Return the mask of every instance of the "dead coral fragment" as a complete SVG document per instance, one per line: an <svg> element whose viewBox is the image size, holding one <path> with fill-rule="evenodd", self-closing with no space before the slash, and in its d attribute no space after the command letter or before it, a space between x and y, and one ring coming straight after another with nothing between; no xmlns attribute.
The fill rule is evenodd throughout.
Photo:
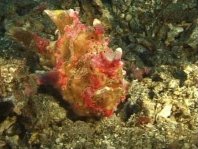
<svg viewBox="0 0 198 149"><path fill-rule="evenodd" d="M32 40L37 48L39 53L47 60L49 61L53 67L51 72L41 77L40 82L46 84L50 84L56 87L61 93L64 99L65 100L70 103L76 113L81 116L110 116L116 109L119 103L124 100L126 92L126 82L123 77L123 63L121 60L122 51L119 47L115 52L111 49L108 46L109 39L104 36L104 29L99 20L95 20L94 26L87 26L81 23L79 19L78 12L71 9L67 11L59 10L45 10L57 27L59 32L59 36L57 41L49 41L34 34L32 34ZM17 35L15 31L11 35Z"/></svg>

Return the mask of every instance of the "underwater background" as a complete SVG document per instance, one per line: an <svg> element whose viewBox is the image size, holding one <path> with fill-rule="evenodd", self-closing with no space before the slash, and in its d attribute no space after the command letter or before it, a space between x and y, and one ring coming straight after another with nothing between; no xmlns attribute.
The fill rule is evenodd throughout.
<svg viewBox="0 0 198 149"><path fill-rule="evenodd" d="M44 0L0 0L0 148L5 149L14 148L77 149L160 149L194 149L198 148L198 4L197 0ZM114 113L108 117L80 116L73 111L70 104L64 101L62 96L53 86L43 85L38 85L37 76L50 69L41 63L43 62L36 51L28 49L15 40L9 33L11 29L16 27L39 34L39 36L55 41L58 37L55 24L50 19L44 12L44 10L68 10L73 9L79 11L79 15L81 22L87 25L92 26L94 19L98 19L103 24L105 31L105 36L110 37L110 43L109 47L113 49L121 48L123 65L125 79L128 83L128 89L123 102L119 104ZM21 38L29 39L29 36L22 36Z"/></svg>

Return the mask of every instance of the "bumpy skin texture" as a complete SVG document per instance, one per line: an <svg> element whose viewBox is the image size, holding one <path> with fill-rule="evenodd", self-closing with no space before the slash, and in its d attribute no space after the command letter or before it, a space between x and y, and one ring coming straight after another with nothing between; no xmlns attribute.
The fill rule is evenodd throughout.
<svg viewBox="0 0 198 149"><path fill-rule="evenodd" d="M126 82L123 77L123 63L121 60L122 50L118 49L114 51L108 47L109 39L104 36L104 29L102 25L96 21L93 26L87 26L81 23L77 12L71 9L67 11L59 10L45 10L57 27L59 35L57 41L51 41L42 38L32 33L32 38L36 45L38 51L45 60L49 62L52 67L52 71L41 77L40 83L53 85L55 87L61 92L63 99L70 103L75 113L81 116L111 116L116 109L118 104L125 99L126 89Z"/></svg>

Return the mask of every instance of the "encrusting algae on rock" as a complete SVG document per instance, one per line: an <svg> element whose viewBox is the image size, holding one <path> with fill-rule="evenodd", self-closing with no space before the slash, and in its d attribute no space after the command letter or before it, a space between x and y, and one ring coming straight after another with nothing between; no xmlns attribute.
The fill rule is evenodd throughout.
<svg viewBox="0 0 198 149"><path fill-rule="evenodd" d="M58 39L55 41L50 41L30 32L17 28L15 28L10 31L10 35L20 42L26 47L30 48L35 47L46 64L52 68L50 72L42 76L39 80L41 84L52 85L60 91L64 100L70 103L74 112L81 116L111 116L117 108L118 104L124 100L125 98L127 87L127 83L124 78L123 63L121 59L123 49L119 48L114 51L108 47L109 38L104 36L104 29L99 20L95 19L92 26L88 26L82 23L79 19L78 12L71 9L66 11L62 10L45 10L57 27L59 35Z"/></svg>

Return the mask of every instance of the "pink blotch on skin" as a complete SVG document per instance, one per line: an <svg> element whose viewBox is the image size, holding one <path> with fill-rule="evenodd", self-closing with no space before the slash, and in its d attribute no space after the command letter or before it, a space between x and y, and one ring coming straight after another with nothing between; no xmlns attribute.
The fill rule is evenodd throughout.
<svg viewBox="0 0 198 149"><path fill-rule="evenodd" d="M123 64L122 63L120 60L112 60L112 61L107 59L103 52L100 52L102 53L98 53L100 54L95 56L92 58L93 67L95 67L99 69L99 71L105 73L107 76L112 77L116 74L117 74L117 70L119 70L120 66L121 68Z"/></svg>
<svg viewBox="0 0 198 149"><path fill-rule="evenodd" d="M38 49L38 52L42 54L45 53L46 53L47 49L47 47L49 44L49 40L42 38L36 34L34 34L33 37L34 40Z"/></svg>

